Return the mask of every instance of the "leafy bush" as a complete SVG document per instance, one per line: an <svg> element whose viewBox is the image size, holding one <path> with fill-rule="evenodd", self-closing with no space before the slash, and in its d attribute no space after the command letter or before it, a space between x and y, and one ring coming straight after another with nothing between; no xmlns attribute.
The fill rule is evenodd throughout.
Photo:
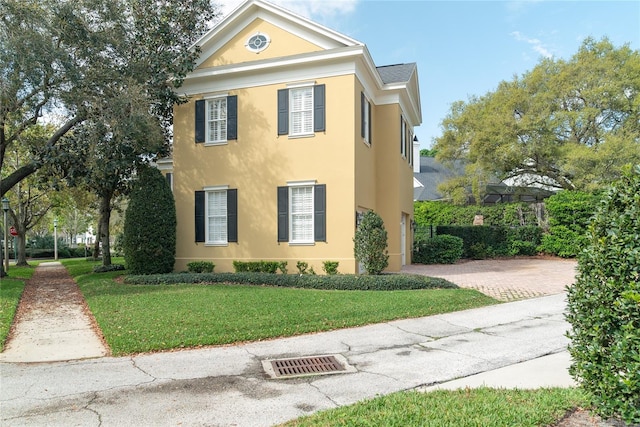
<svg viewBox="0 0 640 427"><path fill-rule="evenodd" d="M312 275L308 274L302 275L280 275L264 273L175 273L174 274L125 276L125 283L141 285L160 285L184 283L229 283L253 285L264 285L284 287L335 290L406 290L440 288L454 289L459 287L444 279L413 275L406 275L386 274L373 276L369 275Z"/></svg>
<svg viewBox="0 0 640 427"><path fill-rule="evenodd" d="M95 273L103 273L115 271L121 271L125 270L125 266L121 264L112 264L107 266L101 265L94 266L93 271Z"/></svg>
<svg viewBox="0 0 640 427"><path fill-rule="evenodd" d="M215 265L213 262L203 261L191 261L187 265L188 272L193 273L213 273Z"/></svg>
<svg viewBox="0 0 640 427"><path fill-rule="evenodd" d="M338 270L339 262L337 261L324 261L323 264L323 271L328 275L333 275L338 274Z"/></svg>
<svg viewBox="0 0 640 427"><path fill-rule="evenodd" d="M376 213L372 211L368 211L364 215L356 231L354 239L354 253L356 261L362 264L368 275L378 275L388 266L387 237L387 233L382 218Z"/></svg>
<svg viewBox="0 0 640 427"><path fill-rule="evenodd" d="M570 340L569 351L574 361L570 368L570 373L592 396L593 409L605 417L619 416L629 423L640 423L640 328L640 165L632 171L626 171L625 176L607 192L598 206L595 216L588 228L587 246L578 256L579 272L575 285L568 289L568 308L566 317L572 328L568 333Z"/></svg>
<svg viewBox="0 0 640 427"><path fill-rule="evenodd" d="M586 235L573 230L563 225L558 225L551 228L549 233L543 236L539 250L542 252L556 255L565 258L571 258L576 256L585 245L587 240Z"/></svg>
<svg viewBox="0 0 640 427"><path fill-rule="evenodd" d="M549 218L549 233L542 237L542 245L538 248L543 252L565 257L575 257L584 246L586 229L588 222L594 211L598 199L598 195L576 191L561 191L545 200L545 205Z"/></svg>
<svg viewBox="0 0 640 427"><path fill-rule="evenodd" d="M436 230L438 235L445 234L460 237L463 241L463 257L475 259L483 259L495 256L509 255L507 238L508 232L508 228L499 226L438 226Z"/></svg>
<svg viewBox="0 0 640 427"><path fill-rule="evenodd" d="M236 273L249 272L264 273L275 274L279 268L282 269L282 263L275 261L233 261L234 270ZM284 267L286 270L286 261Z"/></svg>
<svg viewBox="0 0 640 427"><path fill-rule="evenodd" d="M288 273L288 269L287 268L288 262L286 261L282 261L278 263L278 269L282 274L286 274Z"/></svg>
<svg viewBox="0 0 640 427"><path fill-rule="evenodd" d="M166 180L158 169L146 166L139 169L137 178L134 184L125 217L123 247L126 265L131 274L144 274L167 273L172 271L175 263L176 235L176 217L175 204L172 192Z"/></svg>
<svg viewBox="0 0 640 427"><path fill-rule="evenodd" d="M532 256L538 253L538 247L535 243L527 241L518 240L510 241L510 249L509 253L513 256L519 255Z"/></svg>
<svg viewBox="0 0 640 427"><path fill-rule="evenodd" d="M463 256L463 240L459 237L448 235L437 235L432 238L421 241L414 246L413 259L413 263L432 264L436 263L445 264L453 264Z"/></svg>

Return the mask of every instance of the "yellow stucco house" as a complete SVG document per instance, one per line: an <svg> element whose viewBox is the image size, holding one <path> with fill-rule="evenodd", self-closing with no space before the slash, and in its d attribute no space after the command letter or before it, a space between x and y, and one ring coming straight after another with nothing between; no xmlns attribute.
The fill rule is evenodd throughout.
<svg viewBox="0 0 640 427"><path fill-rule="evenodd" d="M416 63L376 67L364 44L270 3L260 0L247 0L196 43L202 50L196 69L188 75L178 92L188 95L191 101L175 107L173 157L158 164L161 170L170 177L177 208L177 232L176 271L184 270L190 260L214 261L217 272L233 271L233 261L284 260L293 272L298 261L305 261L320 274L323 261L339 261L339 273L357 273L359 268L354 258L353 241L359 214L372 209L382 216L388 233L389 271L399 271L401 266L411 262L413 203L413 129L422 122Z"/></svg>

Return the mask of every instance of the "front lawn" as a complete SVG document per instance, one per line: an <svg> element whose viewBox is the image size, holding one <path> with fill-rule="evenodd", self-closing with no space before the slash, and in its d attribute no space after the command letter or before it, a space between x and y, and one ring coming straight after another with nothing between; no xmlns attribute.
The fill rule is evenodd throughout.
<svg viewBox="0 0 640 427"><path fill-rule="evenodd" d="M114 355L210 345L217 345L289 336L382 322L403 318L421 317L493 304L498 302L474 290L462 289L444 289L393 291L342 291L269 287L265 286L217 284L213 285L188 284L166 285L130 285L118 283L113 279L123 272L91 274L92 263L81 260L64 260L63 263L78 283Z"/></svg>
<svg viewBox="0 0 640 427"><path fill-rule="evenodd" d="M26 282L33 274L36 266L39 262L31 262L31 266L22 267L10 266L9 272L9 276L3 277L0 281L0 352L4 350L5 342L10 329L21 296Z"/></svg>
<svg viewBox="0 0 640 427"><path fill-rule="evenodd" d="M399 427L409 426L440 427L477 427L481 426L502 427L538 427L552 425L573 409L587 405L587 399L581 390L574 388L556 388L532 390L514 390L482 388L478 389L441 390L425 393L413 391L397 393L318 413L289 422L282 425L287 427L372 426Z"/></svg>

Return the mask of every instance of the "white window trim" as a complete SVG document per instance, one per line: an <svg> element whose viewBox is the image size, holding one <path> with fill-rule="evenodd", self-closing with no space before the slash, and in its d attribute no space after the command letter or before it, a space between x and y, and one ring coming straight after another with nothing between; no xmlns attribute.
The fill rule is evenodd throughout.
<svg viewBox="0 0 640 427"><path fill-rule="evenodd" d="M291 138L301 138L315 136L314 127L314 92L313 85L306 83L305 84L295 85L288 85L287 87L289 91L288 101L289 103L288 107L289 121L289 132L288 136ZM294 111L293 106L293 100L292 91L299 90L302 89L309 89L311 94L311 106L310 110L304 110ZM304 130L298 133L293 133L293 114L296 112L306 112L310 113L310 126L309 130Z"/></svg>
<svg viewBox="0 0 640 427"><path fill-rule="evenodd" d="M253 53L259 53L265 50L270 46L271 40L268 34L260 32L256 32L256 33L251 34L247 39L245 46L247 50ZM262 47L257 49L253 49L250 45L249 43L251 39L256 36L261 36L265 37L266 41L266 44Z"/></svg>
<svg viewBox="0 0 640 427"><path fill-rule="evenodd" d="M315 180L306 180L304 181L288 181L287 186L289 187L288 198L288 205L289 241L289 246L314 246L315 244L314 236L315 224L314 212L315 204L315 186L318 182ZM292 209L293 205L291 188L300 188L303 187L311 187L311 193L312 204L311 215L311 236L310 240L293 240L293 226Z"/></svg>
<svg viewBox="0 0 640 427"><path fill-rule="evenodd" d="M228 144L228 136L224 140L210 141L209 110L210 112L209 105L210 101L213 101L219 99L224 99L225 105L227 102L228 94L217 94L215 95L210 95L203 98L205 101L205 141L204 146L211 146L224 145ZM227 111L227 117L224 118L225 127L227 126L228 114L228 109ZM224 107L227 109L228 105ZM226 136L226 129L225 134Z"/></svg>
<svg viewBox="0 0 640 427"><path fill-rule="evenodd" d="M224 247L228 246L228 228L227 231L227 240L223 242L224 241L213 241L209 240L209 192L216 192L227 191L230 187L227 185L221 185L219 186L209 186L203 187L203 191L205 191L205 239L204 246L211 247ZM228 211L227 213L227 219L228 217Z"/></svg>

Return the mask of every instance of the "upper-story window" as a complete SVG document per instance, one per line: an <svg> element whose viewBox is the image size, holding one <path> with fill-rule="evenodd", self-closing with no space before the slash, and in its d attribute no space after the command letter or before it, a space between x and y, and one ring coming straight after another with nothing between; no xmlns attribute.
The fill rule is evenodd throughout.
<svg viewBox="0 0 640 427"><path fill-rule="evenodd" d="M316 85L308 84L306 85L294 86L287 89L278 90L278 135L288 135L292 137L311 136L316 132L325 131L325 85Z"/></svg>
<svg viewBox="0 0 640 427"><path fill-rule="evenodd" d="M372 136L371 131L372 127L371 122L371 104L362 91L361 96L361 135L363 139L367 144L371 145L372 141Z"/></svg>
<svg viewBox="0 0 640 427"><path fill-rule="evenodd" d="M237 96L219 96L206 99L195 101L195 142L207 145L215 145L224 144L231 140L237 140Z"/></svg>
<svg viewBox="0 0 640 427"><path fill-rule="evenodd" d="M300 135L304 135L313 133L313 94L312 87L303 87L305 88L290 89L289 94L290 135L295 136Z"/></svg>
<svg viewBox="0 0 640 427"><path fill-rule="evenodd" d="M268 35L264 33L257 33L249 37L245 46L249 51L253 52L258 53L264 50L268 47L270 43L270 39Z"/></svg>
<svg viewBox="0 0 640 427"><path fill-rule="evenodd" d="M207 123L206 130L207 128L206 143L212 143L227 142L227 101L226 97L211 99L207 101Z"/></svg>
<svg viewBox="0 0 640 427"><path fill-rule="evenodd" d="M407 125L405 120L403 116L401 116L400 119L401 124L400 129L401 134L400 135L400 149L402 157L402 158L406 158L407 152L407 137L408 139Z"/></svg>

